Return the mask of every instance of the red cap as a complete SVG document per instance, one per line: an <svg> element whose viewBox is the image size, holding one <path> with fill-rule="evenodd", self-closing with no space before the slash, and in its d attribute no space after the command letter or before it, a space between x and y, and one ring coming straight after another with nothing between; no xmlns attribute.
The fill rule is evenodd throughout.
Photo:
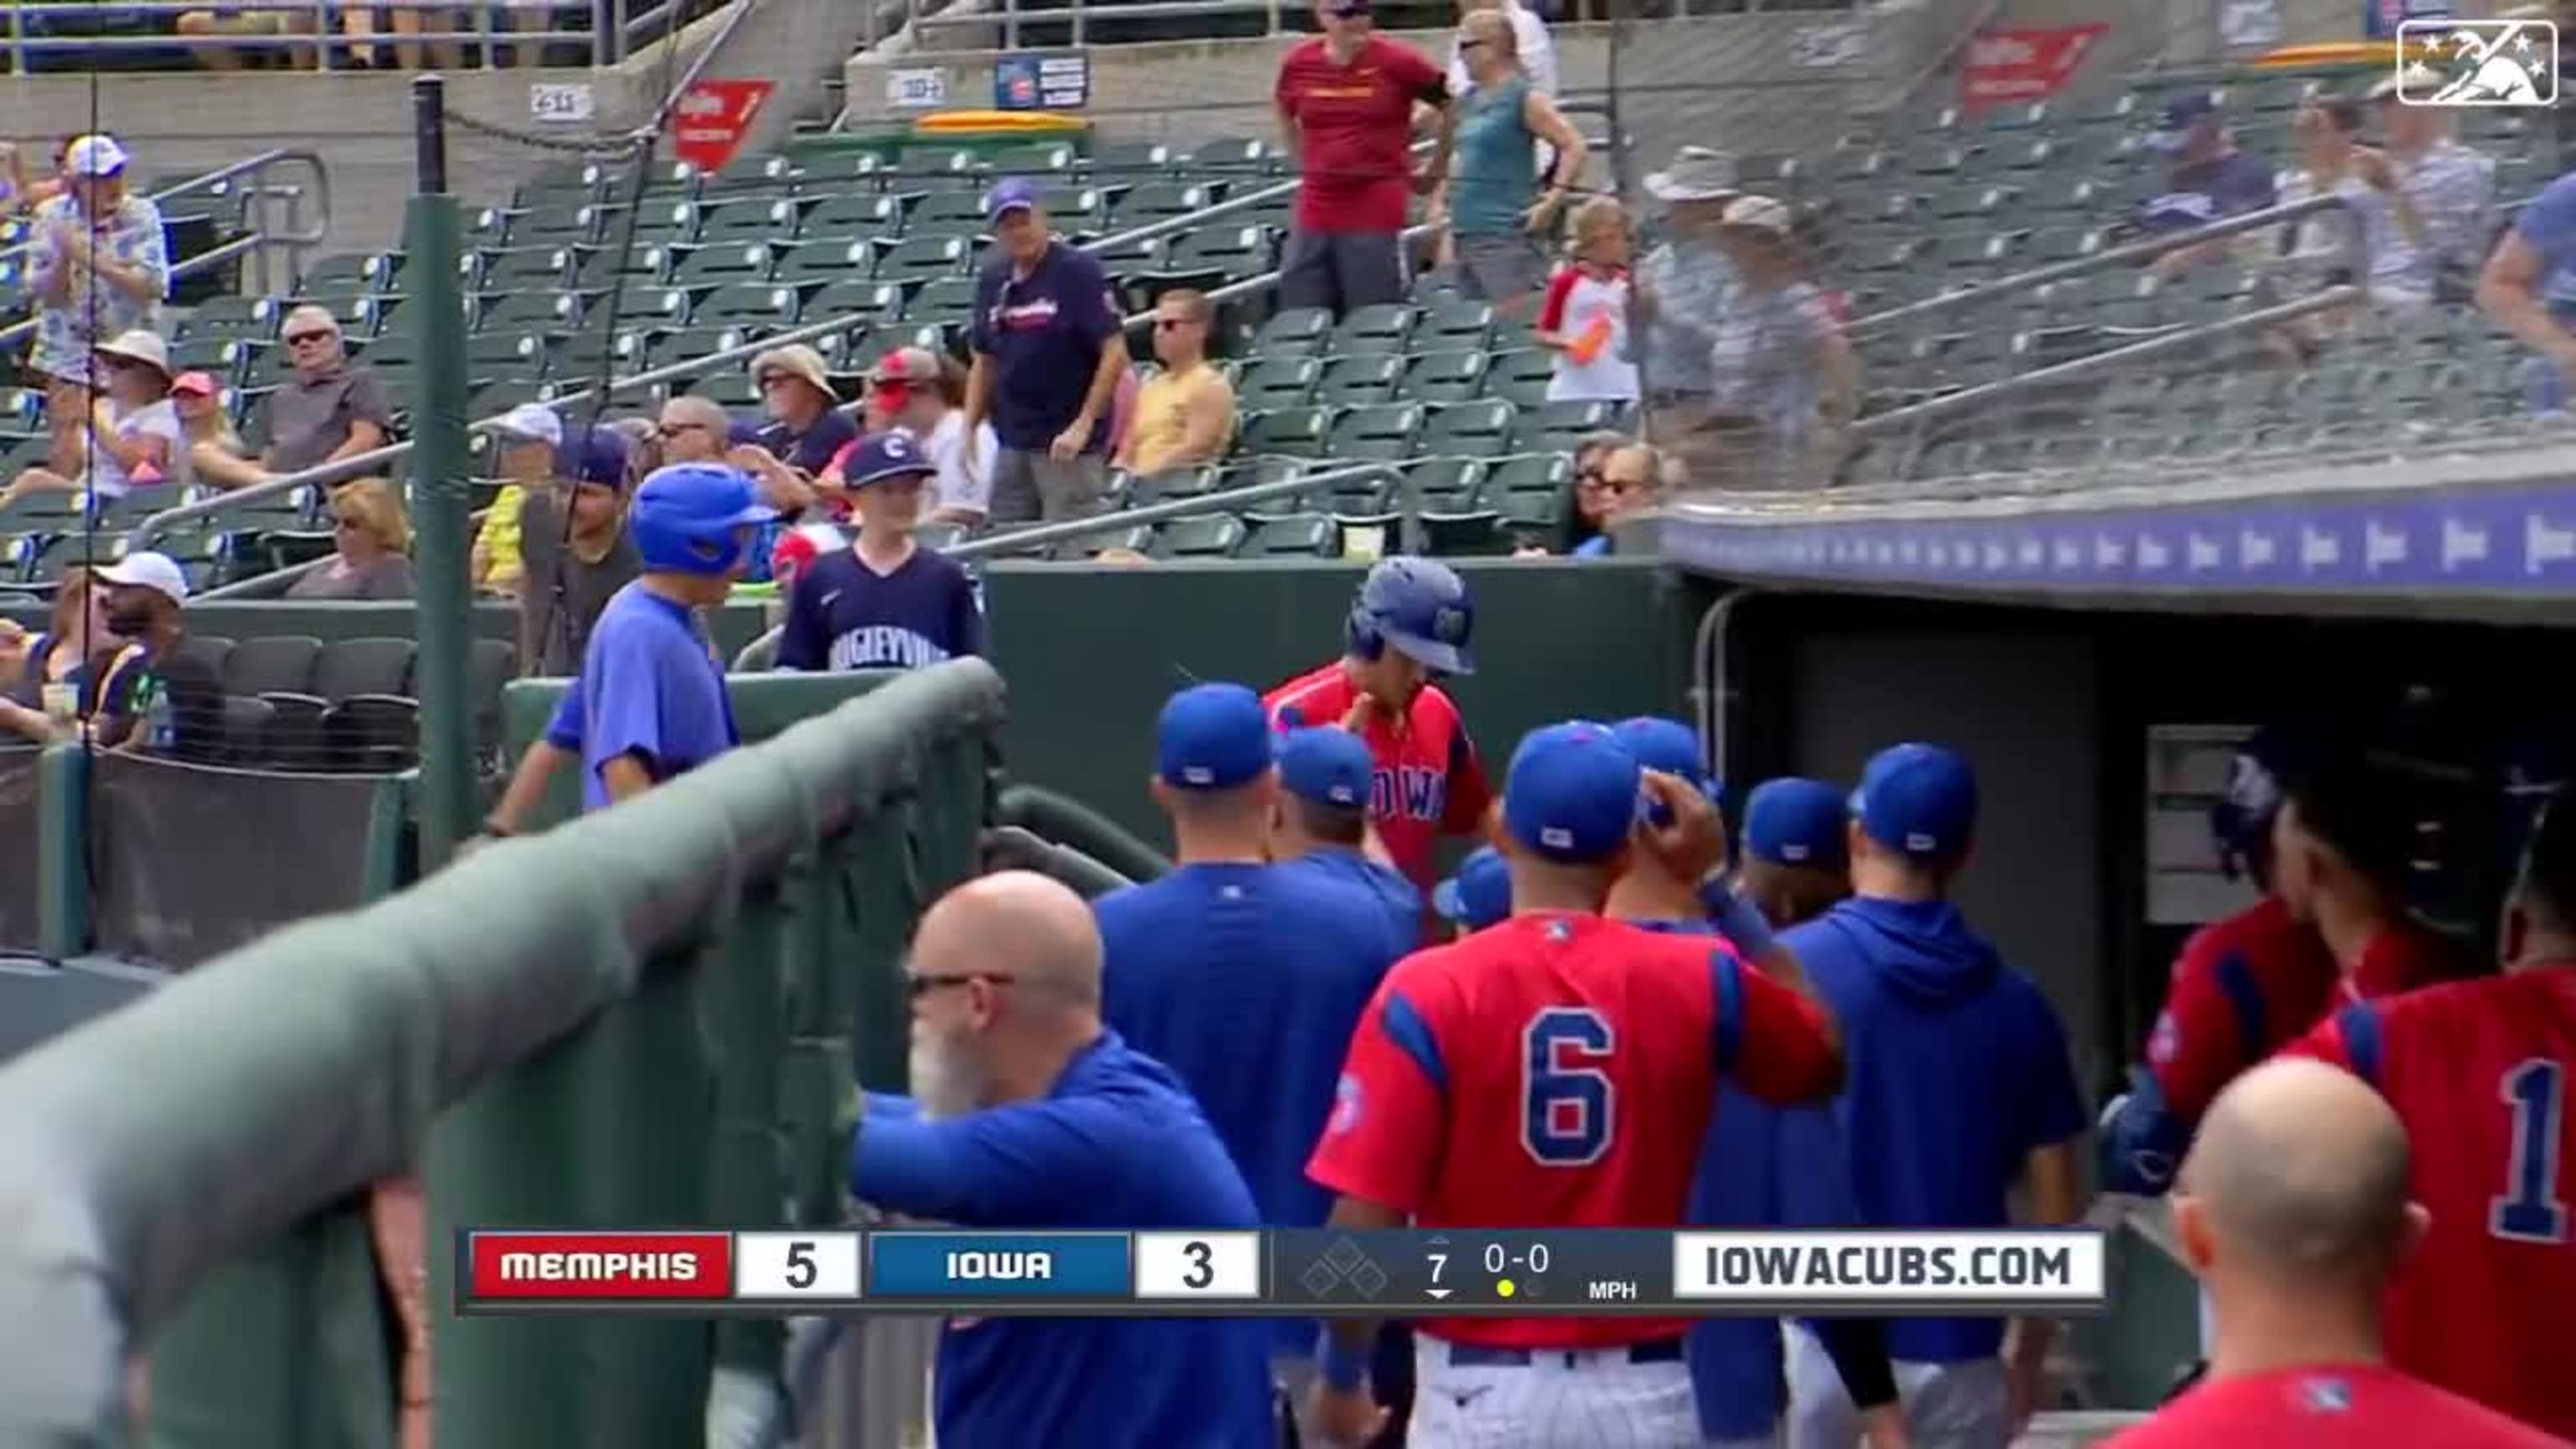
<svg viewBox="0 0 2576 1449"><path fill-rule="evenodd" d="M170 390L173 394L188 394L210 397L218 395L219 389L209 374L203 371L186 371L172 379Z"/></svg>

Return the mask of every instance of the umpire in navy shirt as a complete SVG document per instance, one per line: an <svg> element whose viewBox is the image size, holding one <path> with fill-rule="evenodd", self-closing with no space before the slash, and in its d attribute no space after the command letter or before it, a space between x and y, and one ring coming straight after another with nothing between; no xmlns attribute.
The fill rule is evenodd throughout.
<svg viewBox="0 0 2576 1449"><path fill-rule="evenodd" d="M1129 359L1115 289L1097 259L1062 243L1053 233L1033 181L1008 177L997 184L987 199L988 223L996 243L978 278L969 342L972 353L964 428L970 459L981 424L991 421L1002 447L992 474L990 519L996 524L1056 521L1098 514L1104 507L1112 401Z"/></svg>

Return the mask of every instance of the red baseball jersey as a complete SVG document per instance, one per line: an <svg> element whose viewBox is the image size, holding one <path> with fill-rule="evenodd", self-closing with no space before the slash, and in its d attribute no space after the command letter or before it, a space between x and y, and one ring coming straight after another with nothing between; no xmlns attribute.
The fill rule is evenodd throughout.
<svg viewBox="0 0 2576 1449"><path fill-rule="evenodd" d="M1362 43L1349 66L1334 63L1321 36L1295 43L1282 59L1274 90L1276 108L1296 122L1297 157L1302 178L1295 206L1295 225L1306 232L1398 232L1403 228L1412 188L1412 113L1416 102L1440 103L1446 96L1446 77L1425 55L1405 43L1374 34Z"/></svg>
<svg viewBox="0 0 2576 1449"><path fill-rule="evenodd" d="M1526 914L1396 964L1354 1034L1333 1114L1307 1172L1335 1192L1405 1213L1420 1228L1674 1227L1682 1218L1721 1074L1769 1101L1811 1100L1835 1085L1840 1063L1822 1007L1745 966L1719 939L1660 935L1594 915ZM1449 1342L1527 1348L1591 1348L1650 1341L1684 1333L1688 1321L1632 1318L1434 1319L1417 1326Z"/></svg>
<svg viewBox="0 0 2576 1449"><path fill-rule="evenodd" d="M2202 1382L2145 1422L2113 1436L2102 1449L2434 1449L2565 1449L2560 1440L2471 1401L2381 1365L2319 1365Z"/></svg>
<svg viewBox="0 0 2576 1449"><path fill-rule="evenodd" d="M1390 720L1382 709L1372 714L1362 736L1374 761L1369 815L1394 865L1426 893L1438 879L1433 853L1440 836L1478 832L1493 800L1491 786L1454 701L1435 684L1417 693L1402 721ZM1359 696L1342 662L1337 660L1276 687L1263 700L1281 730L1339 725Z"/></svg>
<svg viewBox="0 0 2576 1449"><path fill-rule="evenodd" d="M2411 1194L2432 1216L2426 1240L2392 1285L2385 1336L2390 1361L2399 1369L2564 1437L2576 1438L2576 1246L2571 1246L2571 1198L2576 1198L2576 1129L2568 1117L2570 1078L2576 1076L2576 962L2438 986L2343 1008L2289 1050L2343 1066L2373 1084L2406 1124L2412 1151Z"/></svg>
<svg viewBox="0 0 2576 1449"><path fill-rule="evenodd" d="M2147 1042L2146 1063L2163 1093L2167 1111L2178 1124L2196 1123L2218 1091L2237 1075L2310 1030L2338 999L2341 971L2317 932L2297 921L2280 901L2268 896L2250 908L2202 927L2186 941L2172 968L2166 1001Z"/></svg>
<svg viewBox="0 0 2576 1449"><path fill-rule="evenodd" d="M2347 1002L2379 999L2458 978L2463 975L2455 948L2438 934L2402 920L2383 929L2370 940L2343 986L2342 998Z"/></svg>

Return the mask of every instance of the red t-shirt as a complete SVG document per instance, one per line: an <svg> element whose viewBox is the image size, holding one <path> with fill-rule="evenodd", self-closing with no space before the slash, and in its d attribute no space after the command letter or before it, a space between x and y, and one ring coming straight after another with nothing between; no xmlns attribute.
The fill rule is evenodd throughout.
<svg viewBox="0 0 2576 1449"><path fill-rule="evenodd" d="M1296 227L1310 232L1394 233L1403 230L1411 188L1412 108L1416 102L1438 102L1446 96L1446 77L1425 55L1402 43L1372 34L1347 66L1334 63L1321 36L1294 45L1282 61L1273 96L1280 111L1294 121L1302 179L1293 216Z"/></svg>
<svg viewBox="0 0 2576 1449"><path fill-rule="evenodd" d="M2380 1365L2321 1365L2202 1382L2148 1420L2109 1439L2104 1449L2397 1449L2565 1449L2558 1439L2473 1402Z"/></svg>
<svg viewBox="0 0 2576 1449"><path fill-rule="evenodd" d="M2390 1363L2410 1374L2567 1438L2576 1439L2576 1226L2576 1128L2568 1117L2570 1078L2576 1076L2576 962L2431 987L2343 1008L2287 1051L2332 1062L2372 1083L2405 1123L2412 1152L2410 1194L2432 1217L2425 1239L2393 1283L2387 1306L2386 1345Z"/></svg>
<svg viewBox="0 0 2576 1449"><path fill-rule="evenodd" d="M1437 880L1433 854L1440 836L1477 832L1492 802L1492 789L1454 701L1436 686L1427 686L1415 696L1403 721L1391 721L1383 710L1373 713L1362 736L1374 761L1369 816L1395 866L1426 892ZM1336 726L1345 718L1359 695L1342 662L1337 660L1273 688L1263 699L1279 729Z"/></svg>
<svg viewBox="0 0 2576 1449"><path fill-rule="evenodd" d="M1399 961L1382 984L1353 1038L1332 1116L1307 1168L1312 1180L1336 1192L1408 1214L1417 1228L1668 1228L1680 1222L1721 1077L1731 1076L1757 1097L1782 1102L1811 1099L1833 1085L1839 1066L1820 1007L1741 963L1729 946L1711 937L1661 935L1595 915L1528 914ZM1449 1342L1529 1348L1596 1348L1645 1342L1684 1333L1688 1320L1636 1318L1431 1319L1418 1327Z"/></svg>
<svg viewBox="0 0 2576 1449"><path fill-rule="evenodd" d="M2185 942L2172 970L2166 1001L2147 1042L2146 1064L2162 1090L2169 1114L2180 1124L2196 1123L2218 1091L2237 1075L2312 1028L2337 1000L2342 978L2334 958L2315 931L2299 923L2278 899L2268 896L2250 908L2200 928Z"/></svg>
<svg viewBox="0 0 2576 1449"><path fill-rule="evenodd" d="M2461 977L2454 947L2441 937L2410 922L2400 922L2382 929L2365 945L2360 960L2343 984L2342 999L2348 1002L2380 999Z"/></svg>

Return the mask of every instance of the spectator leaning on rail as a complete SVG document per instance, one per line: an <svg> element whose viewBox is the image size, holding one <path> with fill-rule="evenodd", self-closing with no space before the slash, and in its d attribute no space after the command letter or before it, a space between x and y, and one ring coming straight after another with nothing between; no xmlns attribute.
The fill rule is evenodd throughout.
<svg viewBox="0 0 2576 1449"><path fill-rule="evenodd" d="M1236 401L1232 386L1207 357L1208 337L1216 312L1203 293L1187 288L1164 292L1156 301L1152 345L1159 366L1139 390L1135 420L1119 451L1117 465L1134 475L1145 476L1218 462L1224 455L1235 424Z"/></svg>
<svg viewBox="0 0 2576 1449"><path fill-rule="evenodd" d="M968 467L978 462L974 436L989 418L1002 445L991 482L991 520L999 525L1096 516L1106 507L1106 464L1115 394L1129 366L1117 293L1100 262L1054 235L1035 182L1013 176L999 181L987 198L988 223L996 242L978 277L967 339L973 355L965 411Z"/></svg>
<svg viewBox="0 0 2576 1449"><path fill-rule="evenodd" d="M29 369L44 379L53 471L68 476L81 470L81 435L91 413L94 351L101 341L155 328L169 287L169 265L161 214L150 200L128 194L125 183L128 154L111 136L95 133L74 138L64 150L64 192L37 205L31 227L33 253L26 282L37 303L36 334Z"/></svg>
<svg viewBox="0 0 2576 1449"><path fill-rule="evenodd" d="M2165 190L2142 202L2136 215L2137 225L2150 234L2186 232L2232 216L2263 210L2277 203L2276 179L2270 165L2238 148L2214 96L2204 91L2180 96L2165 107L2160 128L2151 134L2150 147L2171 159ZM2224 239L2176 248L2158 257L2151 269L2167 276L2229 254L2234 244Z"/></svg>
<svg viewBox="0 0 2576 1449"><path fill-rule="evenodd" d="M1642 384L1648 409L1647 430L1655 442L1671 448L1696 433L1709 418L1712 349L1738 279L1733 263L1718 238L1725 209L1740 195L1734 159L1723 152L1688 146L1681 148L1667 168L1644 177L1644 190L1665 209L1663 238L1642 260L1632 277L1632 305L1644 323Z"/></svg>
<svg viewBox="0 0 2576 1449"><path fill-rule="evenodd" d="M415 587L413 568L407 553L410 537L401 497L394 484L371 477L350 482L333 491L330 499L336 552L298 578L288 591L289 598L316 600L397 600L413 598Z"/></svg>
<svg viewBox="0 0 2576 1449"><path fill-rule="evenodd" d="M1427 58L1408 45L1375 34L1371 0L1318 0L1316 15L1322 35L1299 42L1282 59L1273 98L1287 144L1302 173L1292 228L1283 250L1277 300L1282 308L1324 308L1338 316L1363 306L1400 303L1408 292L1408 272L1402 242L1409 193L1435 191L1448 174L1456 115L1446 80ZM1415 177L1410 155L1417 105L1438 111L1434 154L1424 172Z"/></svg>
<svg viewBox="0 0 2576 1449"><path fill-rule="evenodd" d="M1547 269L1545 238L1552 235L1566 196L1583 170L1586 154L1585 140L1527 74L1515 48L1515 29L1501 10L1487 8L1466 15L1458 43L1477 84L1457 101L1456 154L1451 174L1431 196L1426 222L1439 229L1444 264L1453 268L1463 295L1491 303L1507 317L1525 316ZM1553 159L1542 190L1535 157L1543 150Z"/></svg>
<svg viewBox="0 0 2576 1449"><path fill-rule="evenodd" d="M2536 353L2527 376L2528 404L2537 412L2563 411L2576 379L2576 171L2557 178L2528 204L2484 266L2475 295L2480 308Z"/></svg>
<svg viewBox="0 0 2576 1449"><path fill-rule="evenodd" d="M388 392L372 368L348 356L340 324L326 308L301 305L287 314L279 333L293 366L293 376L266 399L268 444L262 463L273 474L292 474L384 447L390 438L394 408Z"/></svg>
<svg viewBox="0 0 2576 1449"><path fill-rule="evenodd" d="M81 440L81 469L67 476L39 466L25 471L0 494L0 502L31 492L85 492L91 504L122 497L135 487L185 481L187 454L182 426L167 397L170 385L166 344L151 332L133 331L97 345L95 368L104 378L104 396L95 396Z"/></svg>
<svg viewBox="0 0 2576 1449"><path fill-rule="evenodd" d="M925 521L970 529L983 525L991 509L992 475L1001 451L998 437L988 422L977 430L970 450L964 412L965 372L955 361L920 347L904 347L884 355L869 375L869 407L886 418L886 426L910 432L937 469Z"/></svg>
<svg viewBox="0 0 2576 1449"><path fill-rule="evenodd" d="M1130 1047L1102 1022L1103 944L1088 906L1060 883L1015 870L977 878L942 897L920 920L907 967L914 1097L868 1092L851 1150L850 1189L858 1199L895 1212L976 1229L1254 1229L1260 1222L1251 1193L1208 1120L1171 1069ZM1270 1325L1247 1319L957 1317L943 1323L936 1357L934 1433L942 1449L1017 1449L1038 1441L1064 1449L1266 1449L1278 1442L1267 1357Z"/></svg>
<svg viewBox="0 0 2576 1449"><path fill-rule="evenodd" d="M1799 488L1827 483L1846 448L1859 401L1858 359L1819 289L1807 281L1788 206L1771 198L1747 195L1728 204L1719 236L1733 263L1740 284L1719 324L1709 358L1711 389L1707 414L1699 427L1672 442L1691 487Z"/></svg>

